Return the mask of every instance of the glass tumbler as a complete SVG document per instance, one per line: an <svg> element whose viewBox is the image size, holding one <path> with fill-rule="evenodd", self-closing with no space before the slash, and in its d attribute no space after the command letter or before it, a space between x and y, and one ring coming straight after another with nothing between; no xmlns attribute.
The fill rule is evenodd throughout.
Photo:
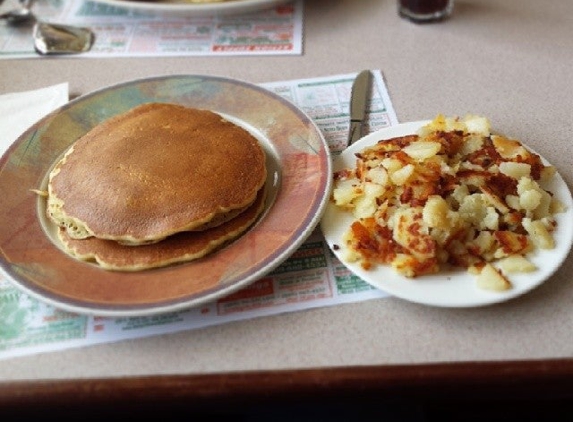
<svg viewBox="0 0 573 422"><path fill-rule="evenodd" d="M433 22L442 20L447 18L451 15L453 8L454 0L398 0L398 12L400 16L417 23Z"/></svg>

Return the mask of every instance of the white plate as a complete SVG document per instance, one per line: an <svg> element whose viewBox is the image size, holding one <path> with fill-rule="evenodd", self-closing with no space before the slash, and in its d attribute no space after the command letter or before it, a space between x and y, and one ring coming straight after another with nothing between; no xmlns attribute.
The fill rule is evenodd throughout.
<svg viewBox="0 0 573 422"><path fill-rule="evenodd" d="M270 8L293 0L236 0L212 3L193 3L182 1L140 1L118 0L91 0L94 2L127 9L164 14L190 15L195 16L202 16L218 14L233 14L253 12Z"/></svg>
<svg viewBox="0 0 573 422"><path fill-rule="evenodd" d="M492 292L479 289L476 285L476 278L464 269L459 269L410 279L398 274L389 266L378 266L368 271L364 270L359 264L344 262L341 257L344 251L344 246L341 240L343 234L354 220L351 213L345 212L330 202L321 221L321 227L328 245L336 256L348 269L371 285L399 298L422 304L441 307L473 307L501 302L521 295L538 286L550 277L561 265L566 258L573 243L573 201L571 193L560 174L556 173L550 184L544 185L546 189L552 192L567 208L565 212L556 214L559 229L552 233L557 245L555 249L538 251L529 257L538 268L536 272L524 274L513 274L509 277L513 285L512 289L502 292ZM428 121L422 121L402 124L377 131L362 138L350 146L338 156L333 158L333 172L355 166L355 153L381 140L411 134ZM549 163L542 158L545 164Z"/></svg>

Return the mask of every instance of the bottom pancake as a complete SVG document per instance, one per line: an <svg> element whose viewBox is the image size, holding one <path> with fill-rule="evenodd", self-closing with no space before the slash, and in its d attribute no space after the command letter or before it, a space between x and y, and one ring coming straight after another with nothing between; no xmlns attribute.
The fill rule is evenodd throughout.
<svg viewBox="0 0 573 422"><path fill-rule="evenodd" d="M233 219L246 210L253 204L255 203L257 198L255 198L248 206L237 209L231 210L227 212L221 213L208 222L201 225L188 231L201 231L213 228ZM160 239L136 243L131 243L127 241L117 240L117 243L128 246L134 246L147 245L157 243L162 241L167 238L160 238ZM77 239L66 235L67 238L72 239ZM66 232L70 228L66 227ZM78 240L84 239L86 238L78 238Z"/></svg>
<svg viewBox="0 0 573 422"><path fill-rule="evenodd" d="M69 237L65 229L59 229L58 235L67 252L72 256L80 260L95 262L105 270L126 271L138 271L166 266L171 264L191 261L203 257L240 236L252 225L264 209L265 199L265 191L264 186L259 192L254 202L243 212L234 218L216 227L202 231L182 232L173 235L157 243L137 246L124 245L114 241L92 237L84 239L74 239Z"/></svg>

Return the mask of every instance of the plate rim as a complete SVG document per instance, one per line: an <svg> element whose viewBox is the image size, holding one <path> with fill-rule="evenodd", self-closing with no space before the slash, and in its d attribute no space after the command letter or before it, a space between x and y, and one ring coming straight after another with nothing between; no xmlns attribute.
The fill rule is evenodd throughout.
<svg viewBox="0 0 573 422"><path fill-rule="evenodd" d="M135 10L143 12L156 12L164 14L183 13L187 15L202 16L217 14L246 13L267 9L296 0L238 0L208 3L159 2L128 1L120 0L93 0L93 2L119 8Z"/></svg>
<svg viewBox="0 0 573 422"><path fill-rule="evenodd" d="M465 308L485 306L500 303L523 295L547 281L563 264L571 252L573 244L573 198L570 189L556 167L554 182L567 193L566 198L560 198L567 207L566 212L556 214L556 218L562 223L571 220L570 224L565 224L566 230L563 248L558 248L560 259L539 279L525 287L502 292L490 292L476 288L477 294L484 297L480 300L451 301L423 300L404 292L394 286L373 280L374 274L383 275L391 279L406 283L413 280L396 273L392 268L385 266L379 266L376 271L367 271L362 269L359 264L344 262L341 256L343 247L342 242L333 238L335 230L330 222L331 219L342 215L346 222L355 220L350 214L338 209L330 200L321 221L320 226L328 246L343 266L370 285L400 299L423 305L446 308ZM380 129L364 136L333 158L333 172L342 168L342 162L356 152L380 140L389 139L396 136L402 136L415 133L417 129L431 121L431 118L417 121L406 122ZM467 279L471 278L472 283L475 284L475 279L464 269L455 269L449 272L441 272L435 275L424 276L425 279L441 277L448 280L459 275ZM543 156L523 142L521 143L532 152L539 155L545 164L551 164ZM519 274L515 275L510 276L513 282ZM520 278L526 278L527 274L522 274ZM339 243L335 249L335 242ZM422 277L414 281L419 282Z"/></svg>
<svg viewBox="0 0 573 422"><path fill-rule="evenodd" d="M253 283L273 270L286 260L312 233L317 227L328 202L329 193L332 187L332 180L328 176L332 171L331 151L322 132L312 118L298 106L270 90L262 86L236 78L199 74L176 74L139 78L113 84L87 93L71 100L39 120L14 141L0 158L0 176L4 173L6 164L19 145L29 138L37 129L68 109L79 106L93 97L124 88L150 82L167 83L172 80L182 78L186 80L207 79L211 81L240 85L259 95L271 98L296 115L300 122L308 131L309 137L318 140L321 149L313 151L326 173L318 178L316 185L320 187L314 191L315 195L308 199L309 213L300 217L300 221L309 221L305 227L298 226L300 233L289 243L283 243L278 253L274 254L269 265L258 268L240 281L209 290L200 297L184 300L178 299L174 304L172 300L165 300L150 306L128 305L87 305L84 300L80 306L77 299L71 301L53 296L51 292L38 292L24 276L16 276L8 267L3 247L0 247L0 271L10 284L34 298L62 310L79 314L112 317L148 316L189 309L227 296ZM258 220L250 230L260 230ZM38 172L46 173L48 167L44 166ZM281 181L286 178L285 170L282 169ZM179 271L185 271L185 266L191 263L184 263ZM269 208L265 207L264 214L268 213L274 204ZM277 193L277 199L281 194L281 186ZM78 266L87 264L78 261ZM58 247L49 241L53 248ZM39 218L34 209L34 215Z"/></svg>

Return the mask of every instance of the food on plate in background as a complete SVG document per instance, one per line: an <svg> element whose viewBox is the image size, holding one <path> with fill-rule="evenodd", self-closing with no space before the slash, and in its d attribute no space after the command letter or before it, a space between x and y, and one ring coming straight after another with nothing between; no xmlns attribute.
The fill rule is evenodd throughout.
<svg viewBox="0 0 573 422"><path fill-rule="evenodd" d="M162 3L217 3L229 1L241 1L239 0L175 0L171 1L159 0L141 0L141 1ZM132 0L126 0L129 1L134 1Z"/></svg>
<svg viewBox="0 0 573 422"><path fill-rule="evenodd" d="M60 237L68 252L81 259L98 261L104 268L136 270L165 265L177 261L187 261L204 255L223 243L236 237L246 230L263 209L266 174L266 155L258 140L245 129L225 119L215 112L166 103L148 103L134 107L99 124L73 143L49 174L46 212L50 221L61 228ZM176 257L159 250L166 245L164 241L177 234L184 234L185 241L178 240ZM138 254L137 264L116 256L122 253ZM196 251L198 241L207 243ZM131 248L144 248L149 248L127 252Z"/></svg>
<svg viewBox="0 0 573 422"><path fill-rule="evenodd" d="M527 255L537 249L554 249L553 233L557 224L553 214L564 211L562 203L543 187L555 174L555 168L544 164L540 157L517 140L491 133L489 119L471 114L463 118L439 115L414 134L381 141L356 153L356 166L335 172L332 200L338 207L352 213L355 219L341 240L344 245L343 259L348 262L358 262L366 271L375 265L391 265L398 273L410 278L435 273L449 266L467 268L469 272L476 275L478 287L488 290L499 291L511 288L510 274L537 270Z"/></svg>

